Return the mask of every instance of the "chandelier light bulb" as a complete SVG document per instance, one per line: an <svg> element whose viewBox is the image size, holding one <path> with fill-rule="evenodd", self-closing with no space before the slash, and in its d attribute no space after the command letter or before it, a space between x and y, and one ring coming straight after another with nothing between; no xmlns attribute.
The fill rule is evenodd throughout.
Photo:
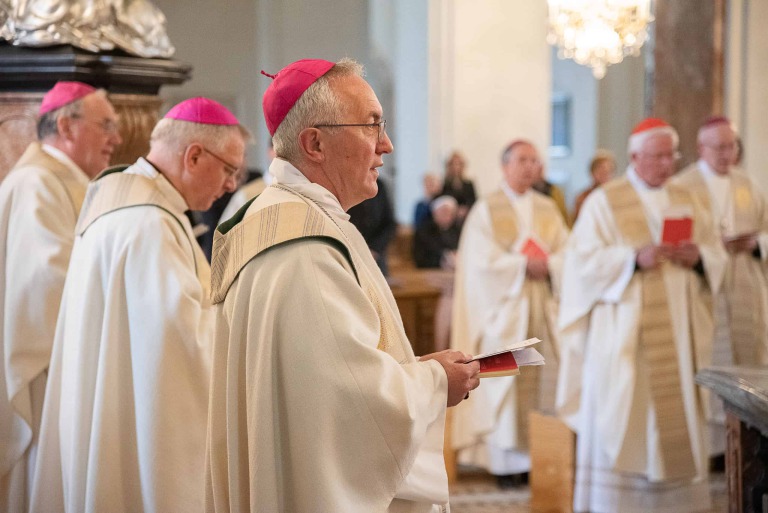
<svg viewBox="0 0 768 513"><path fill-rule="evenodd" d="M621 62L626 55L639 56L641 47L647 39L647 26L653 19L650 13L650 0L548 0L549 12L549 28L547 43L558 47L558 58L573 58L577 63L591 67L596 78L601 79L605 74L607 66Z"/></svg>

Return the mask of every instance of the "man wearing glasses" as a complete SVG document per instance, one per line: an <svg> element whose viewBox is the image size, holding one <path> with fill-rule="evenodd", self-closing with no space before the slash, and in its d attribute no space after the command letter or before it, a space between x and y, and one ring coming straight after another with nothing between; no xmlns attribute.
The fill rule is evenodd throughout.
<svg viewBox="0 0 768 513"><path fill-rule="evenodd" d="M625 176L606 183L587 197L566 248L559 316L561 352L557 400L560 415L578 434L574 511L637 513L651 511L699 512L712 510L708 481L708 442L699 389L693 380L697 371L710 363L713 324L711 302L706 298L722 284L726 256L708 217L688 190L669 183L677 158L678 133L663 120L651 118L640 123L629 138L630 165Z"/></svg>
<svg viewBox="0 0 768 513"><path fill-rule="evenodd" d="M360 64L348 61L301 60L279 71L263 97L264 114L277 156L269 168L275 181L247 207L217 229L214 243L212 288L216 319L207 466L207 511L375 512L392 511L440 511L448 501L447 477L442 454L445 410L461 401L478 383L478 362L464 363L469 356L453 350L416 358L406 337L395 301L361 234L349 221L347 209L377 194L376 180L383 155L393 151L377 96L363 78Z"/></svg>
<svg viewBox="0 0 768 513"><path fill-rule="evenodd" d="M733 165L737 151L737 133L730 120L722 116L713 116L704 121L698 132L699 160L685 169L672 180L692 191L712 216L729 256L728 268L721 292L715 299L716 332L713 357L715 365L768 365L768 278L765 271L765 262L768 258L768 206L763 195L748 175ZM712 455L723 454L725 440L724 413L721 401L717 400L712 403L716 414L710 425L713 437Z"/></svg>
<svg viewBox="0 0 768 513"><path fill-rule="evenodd" d="M46 370L49 364L57 316L74 237L75 226L89 180L107 166L115 148L121 141L116 124L117 116L104 91L79 82L58 82L44 97L39 110L38 141L32 142L0 187L0 511L27 512L37 442L46 383Z"/></svg>
<svg viewBox="0 0 768 513"><path fill-rule="evenodd" d="M62 298L44 408L37 470L33 487L31 511L93 511L130 512L201 511L203 507L204 457L211 352L210 268L194 236L185 210L206 210L216 198L235 187L235 174L243 165L247 132L224 106L205 98L193 98L177 105L153 128L149 154L129 167L110 168L89 186L77 227L67 283Z"/></svg>

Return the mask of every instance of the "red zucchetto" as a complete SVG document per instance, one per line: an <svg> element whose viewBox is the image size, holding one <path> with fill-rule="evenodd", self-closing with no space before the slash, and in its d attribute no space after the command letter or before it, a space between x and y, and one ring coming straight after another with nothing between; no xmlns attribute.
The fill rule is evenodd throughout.
<svg viewBox="0 0 768 513"><path fill-rule="evenodd" d="M269 86L264 94L262 103L265 119L269 133L273 136L280 124L301 96L315 81L326 73L334 66L334 62L318 59L303 59L290 64L281 70L275 75L270 75L262 71L264 75L273 78L273 82Z"/></svg>
<svg viewBox="0 0 768 513"><path fill-rule="evenodd" d="M645 141L651 136L663 133L669 134L673 139L676 147L679 141L678 133L673 127L663 120L658 118L646 118L635 126L629 138L628 150L629 154L636 153L640 151Z"/></svg>

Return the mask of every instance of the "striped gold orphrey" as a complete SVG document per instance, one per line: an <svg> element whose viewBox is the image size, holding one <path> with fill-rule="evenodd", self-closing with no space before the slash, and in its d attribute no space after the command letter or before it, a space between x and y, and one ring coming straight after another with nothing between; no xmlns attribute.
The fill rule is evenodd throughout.
<svg viewBox="0 0 768 513"><path fill-rule="evenodd" d="M644 356L649 370L650 393L656 416L665 473L669 479L692 477L697 473L687 425L681 385L679 363L663 274L663 266L672 265L665 262L661 268L641 271L642 289L642 309L639 338L639 355ZM637 249L653 242L640 199L630 182L625 177L603 186L618 228L624 237ZM668 191L673 204L686 203L687 195L684 191L669 187Z"/></svg>
<svg viewBox="0 0 768 513"><path fill-rule="evenodd" d="M518 448L526 448L529 443L529 413L539 410L540 370L538 366L532 366L514 377L515 386L510 393L516 393L517 414L516 412ZM487 197L494 239L498 245L508 252L513 251L513 246L518 238L519 232L515 211L506 194L502 190L498 190Z"/></svg>

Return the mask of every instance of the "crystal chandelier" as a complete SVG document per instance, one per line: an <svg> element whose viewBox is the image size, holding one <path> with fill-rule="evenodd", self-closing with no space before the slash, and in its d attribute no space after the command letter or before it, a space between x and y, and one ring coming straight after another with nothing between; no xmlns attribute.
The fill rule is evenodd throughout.
<svg viewBox="0 0 768 513"><path fill-rule="evenodd" d="M650 13L650 0L548 0L549 12L549 32L547 38L549 44L558 45L558 58L572 58L578 63L592 68L595 78L600 79L605 75L607 66L621 62L626 55L639 55L641 47L648 37L647 26L654 19Z"/></svg>

